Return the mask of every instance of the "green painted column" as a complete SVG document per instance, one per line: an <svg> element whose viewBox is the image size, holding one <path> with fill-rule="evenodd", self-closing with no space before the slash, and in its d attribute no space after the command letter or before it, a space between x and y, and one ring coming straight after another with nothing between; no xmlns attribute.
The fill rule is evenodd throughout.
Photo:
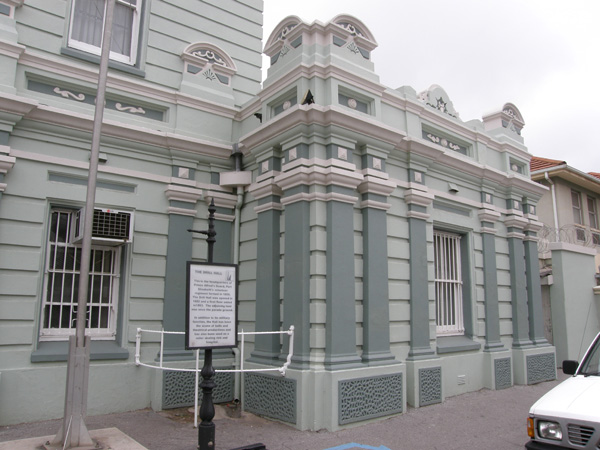
<svg viewBox="0 0 600 450"><path fill-rule="evenodd" d="M354 202L350 203L340 199L345 195L352 198L348 189L330 186L328 190L332 197L327 203L327 266L326 289L326 334L325 367L331 370L358 366L360 362L356 345L356 315L354 253Z"/></svg>
<svg viewBox="0 0 600 450"><path fill-rule="evenodd" d="M193 233L186 231L193 228L193 223L197 213L195 209L196 201L203 195L201 190L171 185L166 189L166 194L169 201L169 221L163 311L163 328L167 331L185 331L186 281L186 262L192 259L192 245ZM192 357L194 353L185 350L185 337L181 335L165 335L164 358L168 360L188 359Z"/></svg>
<svg viewBox="0 0 600 450"><path fill-rule="evenodd" d="M363 242L363 336L362 361L369 365L389 364L396 360L390 350L388 256L387 243L387 215L386 211L389 206L386 202L388 196L395 188L395 183L391 183L385 178L376 178L372 176L365 176L365 182L358 188L362 196Z"/></svg>
<svg viewBox="0 0 600 450"><path fill-rule="evenodd" d="M308 368L310 360L310 210L310 202L306 200L301 200L285 203L286 198L298 193L302 194L309 190L305 185L287 191L281 201L284 206L285 246L284 269L283 329L288 329L291 324L295 326L294 351L291 367L298 369ZM283 353L287 354L287 347Z"/></svg>
<svg viewBox="0 0 600 450"><path fill-rule="evenodd" d="M256 297L256 331L261 332L279 330L281 321L280 314L280 229L281 207L280 199L281 191L270 179L262 183L257 183L250 187L250 192L258 201L258 206L254 209L257 213L257 228ZM270 364L279 364L278 360L281 352L279 335L256 335L254 348L250 360L256 362Z"/></svg>
<svg viewBox="0 0 600 450"><path fill-rule="evenodd" d="M233 242L233 223L235 219L233 208L235 204L235 198L230 198L226 201L222 198L213 196L216 208L214 225L216 233L216 239L213 250L213 261L216 263L232 263L233 259L233 250L232 246Z"/></svg>
<svg viewBox="0 0 600 450"><path fill-rule="evenodd" d="M524 243L525 249L526 276L528 299L529 337L535 346L545 346L549 344L545 337L541 288L537 239L537 235L536 231L540 229L541 223L530 222L526 234Z"/></svg>
<svg viewBox="0 0 600 450"><path fill-rule="evenodd" d="M511 291L513 333L513 348L531 347L532 343L529 337L528 302L525 257L525 253L523 228L528 222L520 216L508 216L505 222L508 231L507 235L509 251Z"/></svg>
<svg viewBox="0 0 600 450"><path fill-rule="evenodd" d="M499 305L495 236L497 231L494 227L494 222L499 219L500 215L497 211L482 209L479 214L481 222L481 232L483 259L484 293L485 326L486 338L485 351L489 352L503 350L504 347L500 339Z"/></svg>
<svg viewBox="0 0 600 450"><path fill-rule="evenodd" d="M409 206L408 216L409 230L410 274L410 336L411 340L408 360L428 359L435 355L430 343L430 310L427 250L428 246L427 237L427 220L430 216L427 212L427 208L433 200L433 195L424 190L411 189L405 192L405 200Z"/></svg>

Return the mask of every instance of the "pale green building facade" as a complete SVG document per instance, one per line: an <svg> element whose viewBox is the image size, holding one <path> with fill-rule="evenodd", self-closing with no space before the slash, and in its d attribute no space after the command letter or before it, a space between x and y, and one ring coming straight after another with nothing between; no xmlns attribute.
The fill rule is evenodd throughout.
<svg viewBox="0 0 600 450"><path fill-rule="evenodd" d="M294 355L285 377L270 373L218 374L217 402L243 395L245 409L305 429L333 429L443 401L447 397L484 388L497 389L555 379L555 354L544 337L538 258L536 205L546 189L529 179L529 154L520 134L525 121L510 102L482 119L463 123L444 89L436 85L418 94L412 87L393 89L381 85L370 56L378 44L367 26L353 16L339 15L327 23L308 24L293 16L283 20L263 43L262 1L141 0L119 3L121 18L112 49L97 194L97 224L108 222L108 230L95 233L88 325L92 339L88 414L152 407L159 409L193 404L193 378L182 372L162 372L135 365L136 329L183 331L185 327L185 264L206 259L207 247L203 237L187 231L206 229L209 201L217 205L215 261L239 264L238 324L245 331L272 331L295 326ZM97 29L102 23L103 0L0 0L0 311L0 423L7 424L62 416L67 338L72 332L80 230L77 221L84 203L98 65ZM259 335L246 345L245 368L271 368L282 364L287 352L287 338ZM163 359L176 367L193 367L192 353L185 350L182 335L166 338ZM141 345L140 361L157 361L159 338L146 338ZM230 351L218 351L216 368L232 368L236 356ZM271 59L265 82L261 83L262 51Z"/></svg>

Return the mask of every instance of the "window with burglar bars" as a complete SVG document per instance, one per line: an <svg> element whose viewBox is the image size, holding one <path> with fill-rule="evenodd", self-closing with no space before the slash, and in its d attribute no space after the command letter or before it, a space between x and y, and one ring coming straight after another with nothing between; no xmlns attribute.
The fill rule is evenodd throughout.
<svg viewBox="0 0 600 450"><path fill-rule="evenodd" d="M106 0L73 0L73 6L69 39L69 46L87 52L100 55L102 45L103 31L106 12ZM117 0L114 11L112 37L110 52L110 58L128 64L135 64L139 35L140 15L142 0Z"/></svg>
<svg viewBox="0 0 600 450"><path fill-rule="evenodd" d="M51 214L47 251L42 321L40 336L42 340L55 340L62 339L75 332L76 324L81 256L81 247L70 243L72 225L75 215L75 211L54 209ZM120 265L120 247L105 247L93 245L90 258L89 293L86 314L86 333L95 338L113 339L116 333L116 311Z"/></svg>
<svg viewBox="0 0 600 450"><path fill-rule="evenodd" d="M461 262L460 235L446 232L434 231L435 282L436 308L436 330L438 335L464 335L463 308Z"/></svg>

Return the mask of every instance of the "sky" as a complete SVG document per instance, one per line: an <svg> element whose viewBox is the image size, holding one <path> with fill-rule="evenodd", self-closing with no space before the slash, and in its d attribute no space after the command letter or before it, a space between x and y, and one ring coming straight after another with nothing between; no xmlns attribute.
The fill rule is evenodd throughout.
<svg viewBox="0 0 600 450"><path fill-rule="evenodd" d="M281 20L293 14L308 23L318 21L326 23L339 14L350 14L363 22L375 37L378 46L372 53L372 61L382 84L391 88L410 86L420 93L436 83L445 90L462 120L481 119L483 115L500 110L505 103L511 102L520 110L525 122L522 135L530 153L535 156L560 160L583 172L600 172L600 27L597 22L600 17L600 1L594 0L306 0L299 2L280 0L264 0L264 44Z"/></svg>

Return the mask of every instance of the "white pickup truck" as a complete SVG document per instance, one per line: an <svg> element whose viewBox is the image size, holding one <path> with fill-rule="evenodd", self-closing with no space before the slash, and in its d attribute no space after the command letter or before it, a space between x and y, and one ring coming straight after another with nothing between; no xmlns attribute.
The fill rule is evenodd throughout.
<svg viewBox="0 0 600 450"><path fill-rule="evenodd" d="M556 450L565 449L600 450L600 332L590 346L580 364L576 361L563 361L563 373L573 376L563 382L543 396L530 408L528 421L528 434L531 439L525 446L530 450Z"/></svg>

